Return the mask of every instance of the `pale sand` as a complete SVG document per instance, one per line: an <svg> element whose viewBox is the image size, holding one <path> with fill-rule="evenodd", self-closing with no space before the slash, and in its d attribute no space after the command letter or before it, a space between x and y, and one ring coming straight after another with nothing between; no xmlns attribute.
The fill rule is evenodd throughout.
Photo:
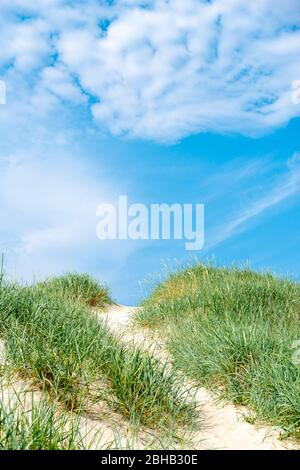
<svg viewBox="0 0 300 470"><path fill-rule="evenodd" d="M259 426L247 423L242 417L250 413L244 408L225 403L221 403L216 400L209 391L202 387L197 389L196 394L196 399L199 405L200 421L200 430L196 430L193 436L193 448L198 449L232 449L236 450L241 449L245 450L250 449L265 450L295 448L292 443L286 440L282 442L279 438L280 430L271 427ZM158 350L158 354L166 360L166 354L163 350L163 344L146 330L139 330L137 331L130 327L131 318L137 308L114 305L109 307L107 311L99 314L106 322L108 326L126 341L133 341L141 346L154 351Z"/></svg>

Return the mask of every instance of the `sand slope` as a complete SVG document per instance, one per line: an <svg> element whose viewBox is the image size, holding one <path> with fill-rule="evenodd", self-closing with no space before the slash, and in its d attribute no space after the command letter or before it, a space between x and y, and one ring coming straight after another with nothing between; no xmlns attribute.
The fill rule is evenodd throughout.
<svg viewBox="0 0 300 470"><path fill-rule="evenodd" d="M199 428L194 431L188 440L190 449L250 449L265 450L295 448L291 442L279 440L279 431L273 428L258 426L247 423L243 420L243 414L248 414L247 410L229 404L217 402L205 388L197 388L196 395L199 410L200 424ZM102 402L97 405L94 405L83 414L80 420L81 435L86 436L85 441L88 448L100 449L107 448L149 448L149 442L156 440L151 430L142 429L138 436L132 437L128 423L123 417L107 408ZM144 330L137 330L131 326L131 318L137 308L117 305L111 305L104 311L96 311L100 319L126 343L133 342L143 348L153 351L164 360L168 360L163 344L159 339L154 337L150 331ZM18 379L2 389L1 398L6 405L19 399L23 411L29 411L33 398L36 404L41 398L40 391L28 383ZM0 365L5 366L5 350L4 343L0 340ZM187 387L191 385L187 380L186 382Z"/></svg>
<svg viewBox="0 0 300 470"><path fill-rule="evenodd" d="M283 441L279 440L280 431L273 428L258 426L247 423L242 416L249 414L245 408L238 408L231 404L217 402L213 397L210 392L203 388L198 388L196 394L196 398L199 405L201 420L201 430L194 433L193 438L194 449L254 449L261 450L284 449L291 448L292 444L287 441ZM162 344L154 339L150 332L144 331L137 331L130 327L131 318L137 307L127 307L118 305L114 305L109 307L106 311L99 314L107 323L108 326L122 337L124 341L133 341L141 346L155 350L159 349L158 353L165 357L165 353L162 348Z"/></svg>

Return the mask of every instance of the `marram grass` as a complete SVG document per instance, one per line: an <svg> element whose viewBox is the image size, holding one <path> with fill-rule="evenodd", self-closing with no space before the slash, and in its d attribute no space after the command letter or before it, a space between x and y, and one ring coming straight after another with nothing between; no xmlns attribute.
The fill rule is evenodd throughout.
<svg viewBox="0 0 300 470"><path fill-rule="evenodd" d="M0 400L0 450L76 450L85 448L85 442L80 430L80 423L79 419L69 416L64 412L57 413L54 406L44 399L37 403L33 400L29 410L22 409L21 405L17 402L4 405Z"/></svg>
<svg viewBox="0 0 300 470"><path fill-rule="evenodd" d="M300 439L300 365L293 361L294 353L292 346L295 341L300 339L300 284L284 279L279 279L269 273L259 274L247 269L229 269L198 264L171 275L155 288L151 296L143 302L143 309L136 314L136 321L139 325L157 329L164 337L175 366L179 368L197 383L213 389L223 398L248 407L255 412L257 419L282 427L286 435L292 435Z"/></svg>
<svg viewBox="0 0 300 470"><path fill-rule="evenodd" d="M100 283L87 274L68 273L61 276L49 278L43 283L42 282L41 287L47 287L47 291L53 291L54 295L60 293L71 301L79 301L88 306L101 308L112 302L109 295L109 290L107 287L103 287Z"/></svg>
<svg viewBox="0 0 300 470"><path fill-rule="evenodd" d="M144 425L163 430L175 427L180 423L189 422L194 415L194 405L190 399L183 391L177 375L157 362L155 358L133 346L125 346L122 341L114 336L89 307L95 304L89 300L98 298L95 285L83 275L81 286L80 277L57 278L35 286L25 287L3 282L0 291L0 334L5 343L7 359L20 376L32 380L52 397L59 400L66 410L76 411L83 408L88 400L104 400L115 410L121 413L134 425ZM110 300L106 297L105 304Z"/></svg>

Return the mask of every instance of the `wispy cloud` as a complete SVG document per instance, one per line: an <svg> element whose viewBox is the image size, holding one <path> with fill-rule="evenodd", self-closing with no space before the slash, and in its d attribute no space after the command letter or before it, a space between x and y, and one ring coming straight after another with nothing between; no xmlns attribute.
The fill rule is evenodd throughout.
<svg viewBox="0 0 300 470"><path fill-rule="evenodd" d="M266 189L264 193L258 192L259 196L253 201L247 204L247 207L237 213L230 218L230 220L215 228L214 233L209 238L206 246L206 250L210 250L231 237L247 229L249 223L254 221L260 215L266 211L278 205L292 196L300 193L300 153L295 153L291 159L287 163L286 170L283 174L279 176L274 184Z"/></svg>

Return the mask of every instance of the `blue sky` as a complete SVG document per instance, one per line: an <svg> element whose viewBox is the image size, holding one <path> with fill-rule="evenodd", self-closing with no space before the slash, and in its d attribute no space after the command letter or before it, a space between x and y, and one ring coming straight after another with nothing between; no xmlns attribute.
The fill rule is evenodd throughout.
<svg viewBox="0 0 300 470"><path fill-rule="evenodd" d="M88 272L110 285L114 298L121 303L137 303L148 284L140 281L153 278L166 265L188 261L195 255L202 259L215 257L217 263L227 264L249 262L254 269L269 268L281 274L300 278L299 230L300 180L300 105L292 102L292 83L300 78L300 8L298 0L248 2L244 0L217 0L209 2L198 0L145 1L133 0L68 2L64 0L2 0L0 7L0 78L6 85L6 105L0 105L0 244L8 274L26 282L71 270ZM205 248L197 253L184 251L184 241L101 241L96 238L96 206L103 202L115 202L122 193L128 195L129 203L205 203Z"/></svg>

